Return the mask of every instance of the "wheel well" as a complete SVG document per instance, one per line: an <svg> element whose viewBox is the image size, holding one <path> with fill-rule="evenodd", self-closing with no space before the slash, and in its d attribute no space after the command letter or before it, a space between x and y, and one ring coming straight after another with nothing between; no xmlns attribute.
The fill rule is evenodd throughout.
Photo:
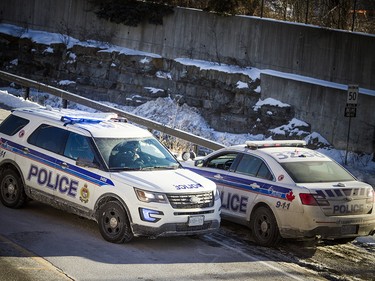
<svg viewBox="0 0 375 281"><path fill-rule="evenodd" d="M272 210L269 206L267 206L269 205L263 202L260 202L256 204L253 208L250 215L249 222L249 226L250 224L250 222L254 213L257 209L261 207L265 207L269 209L273 214L275 217L275 215Z"/></svg>
<svg viewBox="0 0 375 281"><path fill-rule="evenodd" d="M17 166L10 162L7 162L3 164L0 167L0 177L1 175L4 171L4 170L9 169L11 169L15 171L21 179L23 184L25 183L23 178L22 174L19 169L18 166Z"/></svg>
<svg viewBox="0 0 375 281"><path fill-rule="evenodd" d="M106 195L102 195L96 202L94 212L96 220L98 220L98 212L101 206L103 206L105 203L113 201L119 202L124 209L128 217L130 222L132 222L131 214L126 204L121 198L114 194L104 194Z"/></svg>

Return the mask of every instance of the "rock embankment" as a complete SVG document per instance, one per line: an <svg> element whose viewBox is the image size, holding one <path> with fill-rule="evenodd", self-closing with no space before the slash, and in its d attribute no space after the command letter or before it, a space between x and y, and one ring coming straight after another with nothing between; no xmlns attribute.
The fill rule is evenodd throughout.
<svg viewBox="0 0 375 281"><path fill-rule="evenodd" d="M289 134L277 136L277 130L272 130L284 125L288 126L294 115L294 108L290 106L282 106L267 104L256 106L261 98L260 77L252 76L245 73L231 73L213 69L203 69L196 65L185 64L179 60L172 60L146 53L130 54L93 47L85 47L78 44L68 48L65 43L46 45L38 43L26 38L20 38L0 33L0 49L3 53L0 57L0 68L18 75L61 88L88 98L100 101L106 101L118 104L135 106L160 97L170 97L176 100L180 104L186 104L196 108L214 130L232 133L261 134L275 138L302 138L310 133L310 127L307 123L303 130L306 134L293 135L293 127Z"/></svg>

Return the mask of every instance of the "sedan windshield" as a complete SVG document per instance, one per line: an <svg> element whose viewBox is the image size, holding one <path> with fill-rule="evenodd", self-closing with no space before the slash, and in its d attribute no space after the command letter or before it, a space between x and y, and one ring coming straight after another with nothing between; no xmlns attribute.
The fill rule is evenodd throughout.
<svg viewBox="0 0 375 281"><path fill-rule="evenodd" d="M336 163L332 161L312 161L310 162L291 162L281 163L282 166L292 178L296 183L305 183L328 182L337 182L352 181L356 179L342 167Z"/></svg>
<svg viewBox="0 0 375 281"><path fill-rule="evenodd" d="M95 140L99 150L110 170L141 170L164 169L177 169L180 165L169 151L154 138L136 139L112 138L96 138Z"/></svg>

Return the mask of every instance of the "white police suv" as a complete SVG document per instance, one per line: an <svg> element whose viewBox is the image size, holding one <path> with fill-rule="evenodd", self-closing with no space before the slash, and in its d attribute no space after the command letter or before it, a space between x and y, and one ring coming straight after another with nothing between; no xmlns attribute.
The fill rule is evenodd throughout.
<svg viewBox="0 0 375 281"><path fill-rule="evenodd" d="M155 237L159 236L204 234L218 229L220 224L220 200L215 183L193 172L183 168L170 152L148 131L130 124L113 113L88 113L65 109L38 108L14 110L11 115L0 124L0 200L6 207L19 208L30 198L97 221L103 238L114 243L128 242L135 236Z"/></svg>
<svg viewBox="0 0 375 281"><path fill-rule="evenodd" d="M196 160L194 165L190 169L216 182L221 195L222 205L222 218L249 226L252 231L255 242L261 245L268 246L275 245L281 237L286 238L295 238L320 237L324 239L339 239L343 241L352 240L356 237L369 235L375 233L375 215L374 192L372 186L357 180L348 172L336 162L319 152L304 148L305 141L250 141L245 144L221 149L201 159Z"/></svg>

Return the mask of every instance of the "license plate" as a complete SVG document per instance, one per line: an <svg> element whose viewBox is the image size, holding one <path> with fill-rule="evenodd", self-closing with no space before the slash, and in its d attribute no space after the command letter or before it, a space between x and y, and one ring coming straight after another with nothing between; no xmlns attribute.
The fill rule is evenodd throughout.
<svg viewBox="0 0 375 281"><path fill-rule="evenodd" d="M341 234L357 234L358 230L358 225L345 225L341 227Z"/></svg>
<svg viewBox="0 0 375 281"><path fill-rule="evenodd" d="M189 216L188 221L188 225L191 226L199 226L203 225L204 221L204 216Z"/></svg>

